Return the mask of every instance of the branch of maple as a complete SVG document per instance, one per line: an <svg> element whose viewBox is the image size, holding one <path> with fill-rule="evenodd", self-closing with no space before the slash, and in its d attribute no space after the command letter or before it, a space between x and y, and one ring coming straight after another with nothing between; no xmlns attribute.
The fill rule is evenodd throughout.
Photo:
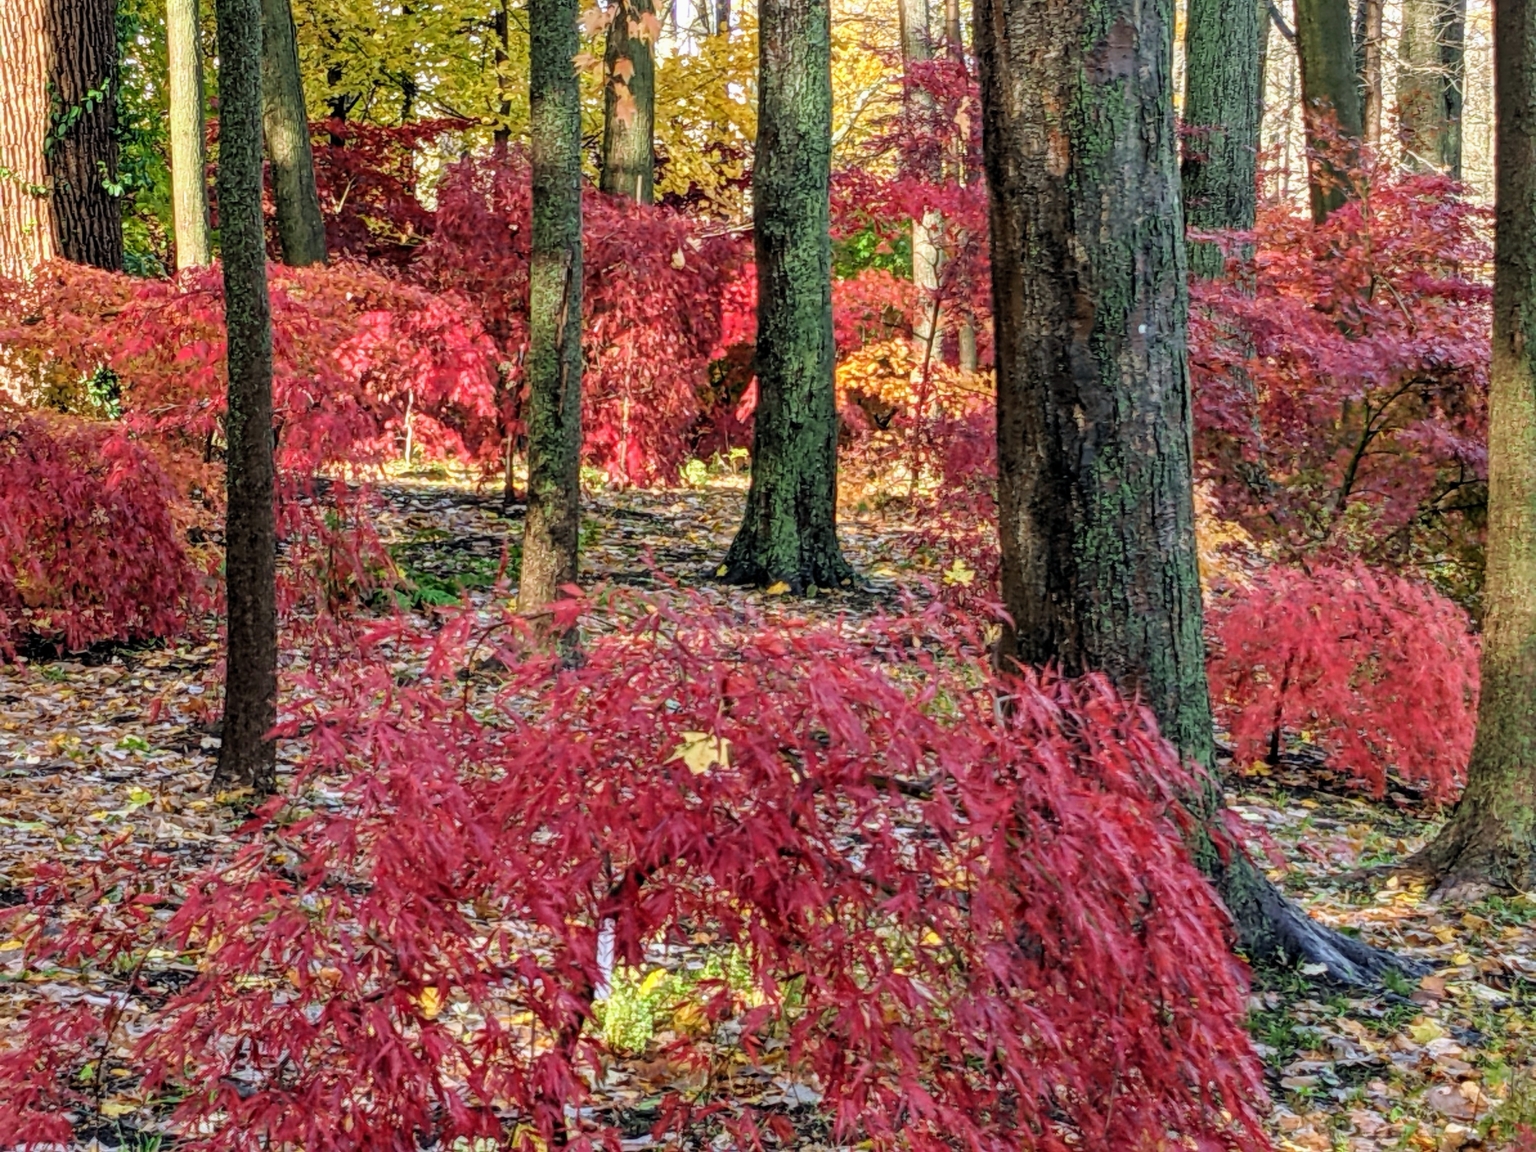
<svg viewBox="0 0 1536 1152"><path fill-rule="evenodd" d="M1366 400L1364 406L1366 415L1360 438L1347 465L1335 503L1329 526L1329 535L1344 513L1348 500L1353 493L1360 466L1366 456L1371 445L1384 428L1384 423L1380 423L1394 403L1413 389L1418 382L1417 378L1409 378L1373 412L1370 401Z"/></svg>
<svg viewBox="0 0 1536 1152"><path fill-rule="evenodd" d="M833 134L832 145L834 149L840 146L852 132L863 115L874 102L874 97L886 87L886 81L882 79L861 89L855 101L855 108L841 129Z"/></svg>
<svg viewBox="0 0 1536 1152"><path fill-rule="evenodd" d="M1288 42L1294 44L1296 40L1296 33L1286 22L1284 17L1275 3L1271 2L1269 6L1269 16L1275 27Z"/></svg>

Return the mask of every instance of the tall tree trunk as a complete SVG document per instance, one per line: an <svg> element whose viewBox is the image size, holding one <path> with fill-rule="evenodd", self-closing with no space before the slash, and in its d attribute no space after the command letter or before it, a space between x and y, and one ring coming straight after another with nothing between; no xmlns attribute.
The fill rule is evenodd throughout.
<svg viewBox="0 0 1536 1152"><path fill-rule="evenodd" d="M829 0L761 0L759 11L759 125L753 181L755 255L758 279L757 365L759 398L755 419L751 482L744 519L720 573L728 582L787 587L794 592L850 584L854 573L842 554L836 535L837 412L835 407L830 238L831 75Z"/></svg>
<svg viewBox="0 0 1536 1152"><path fill-rule="evenodd" d="M1466 0L1405 0L1399 53L1401 62L1397 94L1400 113L1400 133L1407 164L1424 171L1443 170L1459 177L1461 165L1461 119L1465 78L1464 59Z"/></svg>
<svg viewBox="0 0 1536 1152"><path fill-rule="evenodd" d="M654 200L654 58L651 40L656 25L653 0L618 0L608 29L605 56L605 84L603 154L600 186L603 191L649 205Z"/></svg>
<svg viewBox="0 0 1536 1152"><path fill-rule="evenodd" d="M278 233L284 264L302 266L324 263L327 256L325 232L316 184L308 119L298 63L296 33L289 0L260 0L263 32L262 55L263 123L271 172Z"/></svg>
<svg viewBox="0 0 1536 1152"><path fill-rule="evenodd" d="M928 211L911 223L912 277L918 292L918 305L913 324L914 378L925 376L932 358L939 354L940 324L938 296L943 257L939 242L943 221L938 212ZM932 60L933 49L928 0L899 0L898 10L903 63L910 79L911 63ZM932 109L932 101L926 92L909 88L907 98L923 113ZM942 178L942 172L936 167L911 174L935 183Z"/></svg>
<svg viewBox="0 0 1536 1152"><path fill-rule="evenodd" d="M118 143L116 138L117 60L116 0L49 0L47 26L49 49L49 139L44 148L52 191L52 214L56 249L65 259L110 270L121 270L123 255L121 201L111 185L117 178Z"/></svg>
<svg viewBox="0 0 1536 1152"><path fill-rule="evenodd" d="M580 90L573 60L578 51L578 0L530 0L530 83L533 213L530 282L530 330L526 374L529 389L527 419L529 476L519 597L519 608L529 616L545 612L562 587L577 581L579 560L582 345L582 247Z"/></svg>
<svg viewBox="0 0 1536 1152"><path fill-rule="evenodd" d="M176 267L182 269L208 265L211 261L209 207L206 182L206 149L203 76L200 43L198 0L166 0L166 28L168 63L169 138Z"/></svg>
<svg viewBox="0 0 1536 1152"><path fill-rule="evenodd" d="M991 226L998 402L998 487L1004 599L1013 619L998 645L1001 663L1056 664L1068 675L1100 670L1152 708L1165 735L1187 755L1209 767L1213 751L1194 532L1190 394L1186 355L1187 291L1171 90L1173 0L1111 0L1065 6L1054 0L977 0L975 45L980 67ZM1252 960L1307 956L1344 980L1365 983L1386 960L1370 949L1321 929L1283 897L1223 831L1221 787L1210 774L1187 802L1201 822L1192 847L1233 913L1240 946Z"/></svg>
<svg viewBox="0 0 1536 1152"><path fill-rule="evenodd" d="M46 20L47 0L12 0L0 25L0 277L25 278L35 266L55 254L44 146L49 124L48 63Z"/></svg>
<svg viewBox="0 0 1536 1152"><path fill-rule="evenodd" d="M512 105L510 95L510 78L507 73L510 48L510 23L509 0L500 0L494 19L494 64L496 71L496 82L499 120L493 130L493 154L500 160L506 160L511 135L510 122Z"/></svg>
<svg viewBox="0 0 1536 1152"><path fill-rule="evenodd" d="M948 54L955 61L964 61L964 46L960 5L959 0L945 0L945 41Z"/></svg>
<svg viewBox="0 0 1536 1152"><path fill-rule="evenodd" d="M1186 31L1184 120L1191 135L1183 153L1182 182L1187 226L1209 232L1251 231L1255 222L1261 98L1261 14L1253 0L1189 0ZM1219 244L1195 243L1188 251L1192 272L1205 278L1221 274L1225 262Z"/></svg>
<svg viewBox="0 0 1536 1152"><path fill-rule="evenodd" d="M214 787L250 787L261 796L275 789L275 744L267 736L276 718L277 654L272 378L272 345L262 204L262 0L216 0L219 57L220 143L217 179L228 347L226 567L227 631L225 706L220 752L213 780Z"/></svg>
<svg viewBox="0 0 1536 1152"><path fill-rule="evenodd" d="M1358 84L1361 95L1363 134L1364 143L1374 147L1380 144L1384 96L1381 48L1383 33L1384 0L1360 0L1357 15L1355 43Z"/></svg>
<svg viewBox="0 0 1536 1152"><path fill-rule="evenodd" d="M1302 98L1309 148L1309 180L1313 218L1320 223L1348 199L1352 189L1352 173L1358 162L1357 144L1362 135L1362 112L1355 72L1349 0L1295 0L1297 54L1300 62Z"/></svg>
<svg viewBox="0 0 1536 1152"><path fill-rule="evenodd" d="M1489 884L1529 891L1536 887L1536 654L1536 361L1536 62L1536 0L1497 0L1495 5L1496 197L1494 313L1489 400L1489 495L1487 564L1478 727L1464 795L1448 823L1414 863L1453 883Z"/></svg>

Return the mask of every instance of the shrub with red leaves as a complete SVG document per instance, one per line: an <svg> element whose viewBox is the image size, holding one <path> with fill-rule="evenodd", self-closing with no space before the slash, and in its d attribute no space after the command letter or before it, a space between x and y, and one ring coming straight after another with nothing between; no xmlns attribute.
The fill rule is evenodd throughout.
<svg viewBox="0 0 1536 1152"><path fill-rule="evenodd" d="M707 391L709 366L720 343L723 298L746 253L738 236L710 232L707 227L672 209L639 206L589 189L584 199L584 330L583 427L585 460L621 484L674 483L689 451ZM449 290L475 301L506 359L508 388L521 388L523 351L526 346L532 187L526 158L516 151L503 160L467 157L449 169L438 189L435 231L412 268L432 289Z"/></svg>
<svg viewBox="0 0 1536 1152"><path fill-rule="evenodd" d="M179 496L155 459L121 428L62 419L51 420L0 410L0 654L11 655L22 641L50 643L75 651L101 641L158 637L179 633L188 614L208 604L206 585L187 550L172 512Z"/></svg>
<svg viewBox="0 0 1536 1152"><path fill-rule="evenodd" d="M733 948L750 973L750 990L724 982L705 998L701 1026L665 1049L674 1066L708 1068L734 1046L750 1064L771 1045L842 1140L917 1151L1164 1147L1171 1132L1201 1148L1263 1149L1261 1078L1242 1025L1245 977L1227 950L1224 915L1181 843L1183 769L1146 714L1098 680L997 679L940 614L875 622L859 635L770 623L697 599L614 604L579 669L526 655L515 618L491 634L468 613L429 642L407 623L380 630L358 664L316 678L282 724L306 751L292 802L277 800L247 827L241 853L181 882L137 861L106 862L87 879L52 869L0 926L26 940L26 961L132 971L107 1009L17 985L30 1002L0 1057L0 1141L68 1138L70 1108L90 1109L94 1084L81 1067L110 1047L147 1093L168 1095L187 1148L400 1152L471 1137L618 1149L613 1113L592 1110L606 1055L592 1022L608 973L603 938L622 965L655 965L662 950ZM709 1119L750 1149L788 1128L783 1115L724 1093L665 1099L655 1133ZM196 976L151 1008L139 1003L149 947L200 953ZM491 650L509 670L496 690L472 691L456 673Z"/></svg>
<svg viewBox="0 0 1536 1152"><path fill-rule="evenodd" d="M1190 336L1198 467L1222 513L1293 562L1317 555L1423 572L1465 601L1473 601L1481 570L1480 545L1486 474L1486 417L1491 249L1487 213L1467 201L1453 182L1438 176L1391 177L1371 174L1369 196L1352 201L1319 226L1292 205L1268 205L1260 214L1253 265L1234 264L1227 280L1195 283Z"/></svg>
<svg viewBox="0 0 1536 1152"><path fill-rule="evenodd" d="M1280 565L1261 570L1247 587L1229 589L1214 598L1207 616L1213 648L1209 669L1214 704L1233 741L1239 762L1270 756L1287 729L1311 731L1333 755L1333 762L1383 795L1389 769L1422 786L1437 803L1452 800L1463 785L1475 730L1478 689L1478 645L1464 611L1421 582L1355 566L1304 570Z"/></svg>

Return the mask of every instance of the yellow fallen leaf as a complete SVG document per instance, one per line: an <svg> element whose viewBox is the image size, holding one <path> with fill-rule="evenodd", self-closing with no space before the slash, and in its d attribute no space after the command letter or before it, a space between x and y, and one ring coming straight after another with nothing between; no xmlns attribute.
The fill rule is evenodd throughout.
<svg viewBox="0 0 1536 1152"><path fill-rule="evenodd" d="M433 986L424 987L417 999L418 1005L424 1018L431 1020L435 1020L442 1010L443 1002L442 994L437 987Z"/></svg>
<svg viewBox="0 0 1536 1152"><path fill-rule="evenodd" d="M778 581L769 586L766 590L766 594L774 596L783 595L791 591L791 586L786 581Z"/></svg>
<svg viewBox="0 0 1536 1152"><path fill-rule="evenodd" d="M715 574L717 578L722 578L726 576L729 570L729 566L722 563L717 569Z"/></svg>
<svg viewBox="0 0 1536 1152"><path fill-rule="evenodd" d="M657 968L647 975L640 987L640 994L645 995L651 993L666 979L669 974L666 968Z"/></svg>
<svg viewBox="0 0 1536 1152"><path fill-rule="evenodd" d="M1410 1024L1408 1028L1409 1035L1417 1043L1422 1045L1443 1037L1447 1034L1444 1029L1437 1021L1427 1018L1419 1022Z"/></svg>
<svg viewBox="0 0 1536 1152"><path fill-rule="evenodd" d="M681 760L693 774L702 775L717 765L723 768L729 767L729 757L730 741L722 737L718 738L707 732L686 732L681 733L683 741L668 758L668 762Z"/></svg>
<svg viewBox="0 0 1536 1152"><path fill-rule="evenodd" d="M103 1100L100 1106L100 1113L107 1118L115 1118L129 1115L138 1111L139 1107L134 1101L116 1099Z"/></svg>
<svg viewBox="0 0 1536 1152"><path fill-rule="evenodd" d="M968 587L975 581L976 573L961 557L956 557L951 565L943 574L943 582L947 585Z"/></svg>

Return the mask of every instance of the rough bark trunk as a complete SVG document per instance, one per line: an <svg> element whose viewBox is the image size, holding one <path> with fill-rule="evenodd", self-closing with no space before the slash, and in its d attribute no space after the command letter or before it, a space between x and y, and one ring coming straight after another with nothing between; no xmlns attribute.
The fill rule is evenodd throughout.
<svg viewBox="0 0 1536 1152"><path fill-rule="evenodd" d="M1173 0L1108 0L1065 6L1053 0L977 0L975 43L980 69L991 222L998 403L999 502L1004 600L1014 620L999 644L1001 663L1056 664L1069 675L1099 670L1152 707L1166 736L1190 757L1209 767L1213 750L1194 533L1190 397L1185 345L1188 302L1171 96ZM1306 956L1343 980L1364 984L1388 959L1321 928L1288 902L1223 832L1221 787L1210 775L1187 800L1201 824L1191 846L1235 917L1239 947L1255 961Z"/></svg>
<svg viewBox="0 0 1536 1152"><path fill-rule="evenodd" d="M1244 231L1253 229L1256 211L1261 89L1261 14L1253 0L1189 0L1185 44L1186 48L1184 121L1191 134L1185 147L1181 173L1187 226L1200 232ZM1198 276L1209 277L1221 274L1225 257L1219 244L1195 243L1189 247L1190 268Z"/></svg>
<svg viewBox="0 0 1536 1152"><path fill-rule="evenodd" d="M117 88L116 0L49 0L47 22L49 53L48 90L50 99L49 134L44 150L50 179L55 247L65 259L110 270L121 270L123 254L121 202L112 185L117 176L116 102Z"/></svg>
<svg viewBox="0 0 1536 1152"><path fill-rule="evenodd" d="M1302 97L1309 148L1309 180L1313 218L1320 222L1349 199L1352 191L1352 172L1358 162L1357 144L1362 135L1362 112L1356 79L1349 0L1295 0L1296 44L1300 66Z"/></svg>
<svg viewBox="0 0 1536 1152"><path fill-rule="evenodd" d="M55 255L44 147L49 121L47 29L47 0L12 0L0 25L0 277L25 278L37 264Z"/></svg>
<svg viewBox="0 0 1536 1152"><path fill-rule="evenodd" d="M578 578L580 508L579 457L581 441L582 317L581 156L580 90L573 60L579 49L576 0L530 0L530 79L533 206L529 349L526 362L528 459L529 476L519 597L520 610L532 616L544 612L563 587Z"/></svg>
<svg viewBox="0 0 1536 1152"><path fill-rule="evenodd" d="M772 586L784 583L794 592L851 584L854 572L843 556L836 535L837 419L833 379L834 349L831 300L830 201L831 114L830 15L828 0L763 0L759 9L759 127L753 180L755 253L758 278L758 331L756 361L760 396L755 418L751 482L744 519L720 573L728 582Z"/></svg>
<svg viewBox="0 0 1536 1152"><path fill-rule="evenodd" d="M650 205L654 199L654 57L647 17L654 21L654 0L620 0L609 26L606 45L603 154L600 187L605 192Z"/></svg>
<svg viewBox="0 0 1536 1152"><path fill-rule="evenodd" d="M227 634L225 704L220 752L213 780L214 787L250 787L260 796L275 789L275 744L266 736L275 722L277 643L275 580L276 549L272 415L272 346L262 206L262 13L260 0L216 0L219 56L220 144L217 178L228 346L226 561Z"/></svg>
<svg viewBox="0 0 1536 1152"><path fill-rule="evenodd" d="M1366 144L1375 148L1380 142L1384 96L1381 47L1382 42L1384 4L1383 0L1361 0L1357 16L1356 55L1362 106L1363 138Z"/></svg>
<svg viewBox="0 0 1536 1152"><path fill-rule="evenodd" d="M307 113L298 64L296 34L289 0L260 0L263 29L262 56L262 119L270 165L278 234L284 264L300 266L324 263L327 256L325 232L316 184Z"/></svg>
<svg viewBox="0 0 1536 1152"><path fill-rule="evenodd" d="M1479 718L1466 791L1447 825L1413 864L1442 876L1450 884L1488 884L1528 891L1536 887L1536 651L1536 348L1536 77L1536 0L1499 0L1495 6L1496 198L1494 317L1489 403L1489 519Z"/></svg>
<svg viewBox="0 0 1536 1152"><path fill-rule="evenodd" d="M168 63L169 141L176 267L182 269L208 265L211 261L210 220L206 181L206 148L203 75L199 35L198 0L166 0L166 28Z"/></svg>
<svg viewBox="0 0 1536 1152"><path fill-rule="evenodd" d="M512 108L507 70L510 47L510 14L507 0L501 0L494 17L495 46L494 53L499 120L493 131L493 153L499 159L506 159L510 140L510 120Z"/></svg>
<svg viewBox="0 0 1536 1152"><path fill-rule="evenodd" d="M1405 0L1399 54L1401 63L1397 91L1400 114L1399 130L1406 163L1422 171L1446 171L1459 176L1461 164L1461 118L1464 83L1464 40L1466 0Z"/></svg>

